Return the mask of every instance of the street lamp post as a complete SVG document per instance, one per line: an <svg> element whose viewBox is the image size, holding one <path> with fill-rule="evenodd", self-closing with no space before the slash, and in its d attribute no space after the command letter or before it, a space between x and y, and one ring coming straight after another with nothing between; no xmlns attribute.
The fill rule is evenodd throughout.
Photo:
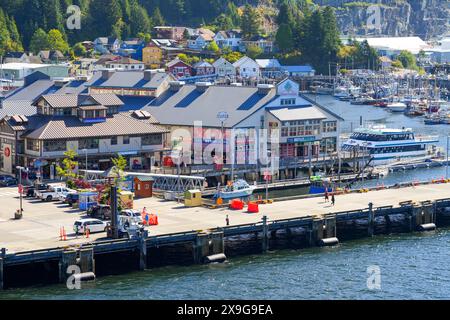
<svg viewBox="0 0 450 320"><path fill-rule="evenodd" d="M447 140L446 157L446 179L450 178L449 177L449 162L448 164L449 160L449 147L450 141L449 143L450 136L447 136Z"/></svg>
<svg viewBox="0 0 450 320"><path fill-rule="evenodd" d="M87 179L88 163L88 150L86 149L82 150L85 152L85 180Z"/></svg>
<svg viewBox="0 0 450 320"><path fill-rule="evenodd" d="M19 216L22 215L23 209L23 193L22 176L22 171L26 169L20 166L18 166L15 168L19 170L19 184L18 188L19 192L20 206Z"/></svg>

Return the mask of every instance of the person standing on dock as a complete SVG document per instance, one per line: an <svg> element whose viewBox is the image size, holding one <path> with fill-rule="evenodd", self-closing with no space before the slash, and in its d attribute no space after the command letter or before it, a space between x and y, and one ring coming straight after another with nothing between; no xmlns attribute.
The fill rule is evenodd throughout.
<svg viewBox="0 0 450 320"><path fill-rule="evenodd" d="M335 197L333 192L331 199L332 206L336 205L335 204Z"/></svg>
<svg viewBox="0 0 450 320"><path fill-rule="evenodd" d="M324 195L325 199L325 202L328 202L329 200L329 196L327 188L325 191L325 197Z"/></svg>
<svg viewBox="0 0 450 320"><path fill-rule="evenodd" d="M230 216L226 215L226 226L229 226L230 224L229 217Z"/></svg>

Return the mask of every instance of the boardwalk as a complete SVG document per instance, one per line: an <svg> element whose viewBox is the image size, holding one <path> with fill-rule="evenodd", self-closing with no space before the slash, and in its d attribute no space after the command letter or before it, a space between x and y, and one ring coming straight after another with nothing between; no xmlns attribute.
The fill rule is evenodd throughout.
<svg viewBox="0 0 450 320"><path fill-rule="evenodd" d="M229 215L231 225L259 222L264 214L271 220L282 219L360 209L367 208L368 203L372 201L375 207L391 205L397 206L401 201L421 201L441 199L450 197L450 184L433 184L407 188L376 191L365 193L356 193L338 196L334 207L329 203L325 203L323 198L312 198L286 201L260 206L260 214L251 214L241 211L232 211L225 208L213 210L201 207L193 208L185 208L184 205L153 198L135 201L135 207L140 210L145 206L150 212L158 215L160 225L149 229L151 235L155 235L196 230L204 230L212 228L225 226L226 215ZM24 202L25 214L23 219L19 221L11 220L14 209L18 204L18 199L13 197L4 197L1 202L0 213L0 247L6 247L10 252L14 252L53 247L74 245L95 240L105 236L104 234L92 235L90 239L81 238L77 239L71 233L73 222L84 214L78 211L72 210L58 203L44 203L34 200ZM69 235L68 242L60 242L58 236L61 225L65 227ZM8 189L2 189L8 193Z"/></svg>

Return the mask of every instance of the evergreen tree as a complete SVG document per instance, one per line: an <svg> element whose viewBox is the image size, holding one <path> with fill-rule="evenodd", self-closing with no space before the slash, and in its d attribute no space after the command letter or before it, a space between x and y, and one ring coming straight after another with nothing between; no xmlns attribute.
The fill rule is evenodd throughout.
<svg viewBox="0 0 450 320"><path fill-rule="evenodd" d="M293 49L294 43L293 34L290 26L286 24L281 24L277 32L276 37L276 43L279 49L282 53L287 53L292 51Z"/></svg>
<svg viewBox="0 0 450 320"><path fill-rule="evenodd" d="M163 16L162 15L160 10L157 6L153 13L152 19L155 26L163 26L165 25L165 21Z"/></svg>
<svg viewBox="0 0 450 320"><path fill-rule="evenodd" d="M244 39L249 39L260 34L260 25L261 23L259 14L256 9L251 6L248 3L244 8L243 14L241 18L241 26L242 34Z"/></svg>
<svg viewBox="0 0 450 320"><path fill-rule="evenodd" d="M141 33L151 33L152 23L150 18L148 15L146 10L142 7L135 1L134 1L130 9L130 36L134 37Z"/></svg>

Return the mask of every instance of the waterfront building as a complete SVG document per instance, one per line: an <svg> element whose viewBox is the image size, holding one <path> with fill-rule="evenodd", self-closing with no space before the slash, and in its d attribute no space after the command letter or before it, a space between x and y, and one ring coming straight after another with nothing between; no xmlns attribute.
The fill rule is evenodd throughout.
<svg viewBox="0 0 450 320"><path fill-rule="evenodd" d="M277 59L256 59L255 61L259 66L262 78L263 77L270 78L274 78L281 77L283 73L281 64L280 63Z"/></svg>
<svg viewBox="0 0 450 320"><path fill-rule="evenodd" d="M69 76L69 66L60 64L42 64L20 63L8 63L0 65L1 74L1 78L14 81L23 81L25 77L37 71L45 74L53 78L65 78Z"/></svg>
<svg viewBox="0 0 450 320"><path fill-rule="evenodd" d="M309 65L302 65L294 66L296 65L292 66L282 66L282 69L287 76L292 77L315 76L315 70Z"/></svg>
<svg viewBox="0 0 450 320"><path fill-rule="evenodd" d="M93 41L94 51L99 53L102 54L106 54L117 53L120 47L120 40L116 38L112 37L99 37Z"/></svg>
<svg viewBox="0 0 450 320"><path fill-rule="evenodd" d="M112 93L121 96L137 96L149 98L157 97L168 88L170 80L175 80L173 76L163 71L159 70L127 71L102 70L101 72L98 72L98 79L89 85L89 94Z"/></svg>
<svg viewBox="0 0 450 320"><path fill-rule="evenodd" d="M243 150L243 159L249 160L258 143L253 140L254 133L260 129L266 129L270 132L274 129L279 129L280 141L280 159L305 159L322 157L336 152L339 141L340 122L342 118L323 107L299 94L299 84L287 78L275 87L270 85L260 85L256 87L244 87L213 85L209 83L185 84L181 82L172 81L167 91L145 105L138 103L136 99L128 100L125 96L123 100L127 109L140 108L152 114L159 122L170 130L174 139L178 129L186 130L194 137L194 122L202 121L202 132L195 132L196 139L199 134L202 139L202 146L207 147L212 141L219 142L223 125L225 141L229 139L232 129L238 130L245 138ZM226 120L222 121L217 118L219 113L226 113ZM223 142L227 146L229 142Z"/></svg>
<svg viewBox="0 0 450 320"><path fill-rule="evenodd" d="M132 112L118 112L123 103L115 94L50 94L39 97L33 104L37 109L37 113L30 116L19 115L7 116L0 121L0 135L1 139L0 156L1 171L8 173L15 173L15 167L19 165L29 168L39 168L44 178L55 178L55 167L64 157L64 153L68 150L74 150L78 155L81 168L86 166L84 159L88 157L88 167L103 170L108 169L111 165L110 159L119 153L127 159L130 169L134 163L140 163L142 168L148 168L150 164L150 159L164 150L166 129L158 124L157 120L148 113L140 111Z"/></svg>
<svg viewBox="0 0 450 320"><path fill-rule="evenodd" d="M220 58L214 62L213 65L215 69L216 74L220 77L235 77L236 75L236 70L233 64L232 64L224 58Z"/></svg>
<svg viewBox="0 0 450 320"><path fill-rule="evenodd" d="M199 61L192 66L196 76L209 75L211 75L215 73L215 69L214 66L209 63L205 61Z"/></svg>
<svg viewBox="0 0 450 320"><path fill-rule="evenodd" d="M432 47L429 45L419 37L415 36L411 37L365 37L367 38L359 37L355 39L360 42L367 40L370 47L374 48L381 56L387 56L391 58L395 58L401 51L408 51L415 55L419 54L419 52L424 51Z"/></svg>
<svg viewBox="0 0 450 320"><path fill-rule="evenodd" d="M192 66L188 64L181 60L178 57L168 63L167 66L168 72L177 78L187 77L191 77L193 74L193 70Z"/></svg>
<svg viewBox="0 0 450 320"><path fill-rule="evenodd" d="M246 78L259 78L261 74L260 73L260 68L258 64L256 61L246 56L244 56L233 64L236 70L236 74L241 77Z"/></svg>

